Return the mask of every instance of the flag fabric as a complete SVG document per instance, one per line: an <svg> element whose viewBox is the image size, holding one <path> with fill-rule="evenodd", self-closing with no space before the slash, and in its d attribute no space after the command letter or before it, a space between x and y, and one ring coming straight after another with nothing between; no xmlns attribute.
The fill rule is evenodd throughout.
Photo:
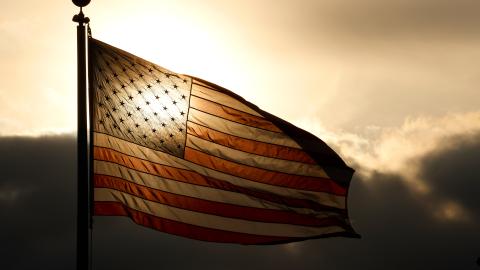
<svg viewBox="0 0 480 270"><path fill-rule="evenodd" d="M256 106L230 91L201 79L175 73L100 41L89 38L89 84L93 94L90 100L93 150L94 214L102 216L128 216L136 223L162 232L205 241L247 244L272 244L335 236L358 237L349 222L347 211L347 192L353 172L332 149L315 136L263 111Z"/></svg>

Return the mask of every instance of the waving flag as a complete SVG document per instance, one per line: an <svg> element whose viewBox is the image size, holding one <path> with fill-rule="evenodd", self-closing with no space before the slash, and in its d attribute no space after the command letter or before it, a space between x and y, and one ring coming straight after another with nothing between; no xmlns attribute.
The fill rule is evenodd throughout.
<svg viewBox="0 0 480 270"><path fill-rule="evenodd" d="M224 88L194 77L177 74L100 41L89 38L90 82L94 95L91 100L94 152L94 205L95 215L129 216L135 223L168 233L200 240L248 244L270 244L333 236L357 237L348 220L346 198L353 170L346 165L334 151L318 138L264 111Z"/></svg>

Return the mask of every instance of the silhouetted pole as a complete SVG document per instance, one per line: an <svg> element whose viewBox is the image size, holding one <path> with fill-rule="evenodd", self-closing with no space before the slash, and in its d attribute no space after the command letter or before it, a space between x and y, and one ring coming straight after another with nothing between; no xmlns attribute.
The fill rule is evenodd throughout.
<svg viewBox="0 0 480 270"><path fill-rule="evenodd" d="M90 245L89 241L90 231L90 204L89 199L88 160L87 129L87 93L86 57L86 35L85 26L90 20L82 13L82 7L87 6L91 0L71 0L74 4L80 7L80 12L73 17L73 21L78 23L77 30L77 62L78 66L77 75L78 76L77 105L77 182L77 245L76 260L77 270L88 270L90 267Z"/></svg>

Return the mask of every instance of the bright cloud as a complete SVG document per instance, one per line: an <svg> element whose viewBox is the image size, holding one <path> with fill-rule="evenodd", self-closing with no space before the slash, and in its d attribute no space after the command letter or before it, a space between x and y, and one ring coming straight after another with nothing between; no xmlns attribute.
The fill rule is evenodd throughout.
<svg viewBox="0 0 480 270"><path fill-rule="evenodd" d="M299 126L314 133L336 149L347 162L356 169L356 173L361 175L360 179L367 181L372 180L373 173L394 174L402 176L406 183L425 203L425 207L429 208L434 216L441 220L463 222L470 221L470 212L458 202L449 198L438 197L432 188L422 176L422 160L435 151L443 151L452 149L456 147L457 138L468 138L480 132L480 111L450 114L440 117L422 117L406 119L401 126L392 128L380 127L367 127L359 133L347 133L339 131L331 131L322 126L319 121L311 118L297 121Z"/></svg>

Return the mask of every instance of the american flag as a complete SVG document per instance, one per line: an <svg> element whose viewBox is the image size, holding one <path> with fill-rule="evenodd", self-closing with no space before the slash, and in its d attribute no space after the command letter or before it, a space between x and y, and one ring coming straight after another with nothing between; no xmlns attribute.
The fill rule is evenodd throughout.
<svg viewBox="0 0 480 270"><path fill-rule="evenodd" d="M175 73L100 41L89 38L89 67L90 87L93 93L90 106L93 112L90 119L93 130L93 163L94 215L128 216L137 224L175 235L206 241L248 244L271 244L334 236L358 237L349 222L346 203L348 188L353 172L324 142L307 132L262 110L230 91L201 79Z"/></svg>

